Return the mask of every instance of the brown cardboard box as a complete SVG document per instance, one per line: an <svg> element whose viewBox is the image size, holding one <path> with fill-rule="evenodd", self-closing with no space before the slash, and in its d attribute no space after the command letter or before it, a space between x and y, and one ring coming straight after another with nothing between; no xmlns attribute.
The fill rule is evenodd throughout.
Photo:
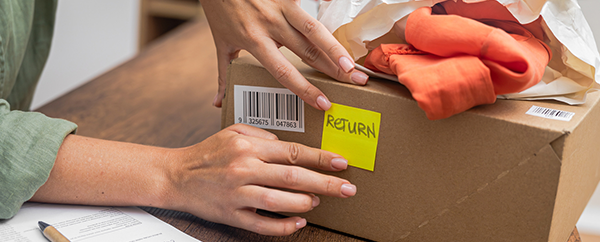
<svg viewBox="0 0 600 242"><path fill-rule="evenodd" d="M376 241L566 241L600 179L600 130L597 125L600 120L600 92L589 93L585 106L569 106L553 102L542 102L498 100L495 104L478 107L444 120L430 121L402 85L388 81L373 79L364 87L340 83L306 66L294 56L287 55L308 80L325 93L332 102L374 111L381 113L381 125L374 172L351 167L346 171L334 174L349 180L358 187L357 196L347 199L321 197L321 205L304 215L309 222ZM271 87L282 87L253 57L247 56L235 60L229 70L226 98L222 112L222 127L234 124L234 111L234 85L245 85ZM313 147L321 147L324 113L305 104L305 133L271 130L282 140L298 142ZM533 105L575 113L570 121L554 120L525 114Z"/></svg>

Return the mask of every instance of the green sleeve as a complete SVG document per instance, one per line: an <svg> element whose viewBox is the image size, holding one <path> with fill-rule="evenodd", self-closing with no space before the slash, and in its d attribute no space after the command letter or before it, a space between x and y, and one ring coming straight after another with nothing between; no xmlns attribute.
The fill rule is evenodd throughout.
<svg viewBox="0 0 600 242"><path fill-rule="evenodd" d="M70 133L74 133L77 127L74 123L65 120L50 118L40 113L34 112L10 111L10 106L6 100L0 99L0 219L7 219L15 215L23 203L30 199L40 186L44 184L48 178L59 149L65 137Z"/></svg>
<svg viewBox="0 0 600 242"><path fill-rule="evenodd" d="M55 16L57 4L56 0L0 0L0 99L4 99L9 102L13 110L28 110L44 66L49 55L54 30Z"/></svg>

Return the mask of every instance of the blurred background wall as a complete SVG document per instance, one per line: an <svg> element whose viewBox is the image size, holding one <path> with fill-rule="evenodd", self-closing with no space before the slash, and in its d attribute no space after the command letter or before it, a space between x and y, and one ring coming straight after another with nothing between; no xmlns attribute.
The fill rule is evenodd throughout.
<svg viewBox="0 0 600 242"><path fill-rule="evenodd" d="M139 0L59 0L54 37L49 58L34 96L32 107L34 109L50 101L100 74L105 72L131 57L137 52L138 17L139 7Z"/></svg>

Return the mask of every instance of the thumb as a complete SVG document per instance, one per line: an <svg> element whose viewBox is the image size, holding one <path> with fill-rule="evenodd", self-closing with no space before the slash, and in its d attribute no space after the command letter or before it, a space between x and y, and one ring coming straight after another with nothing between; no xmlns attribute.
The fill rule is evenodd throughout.
<svg viewBox="0 0 600 242"><path fill-rule="evenodd" d="M232 60L238 57L240 50L221 45L217 45L218 71L218 91L213 101L213 105L217 107L222 107L222 101L224 97L225 93L227 77L227 69Z"/></svg>

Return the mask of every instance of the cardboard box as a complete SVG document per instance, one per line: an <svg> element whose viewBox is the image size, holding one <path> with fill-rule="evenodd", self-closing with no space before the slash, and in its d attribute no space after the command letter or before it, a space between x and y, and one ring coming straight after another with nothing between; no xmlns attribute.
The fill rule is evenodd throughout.
<svg viewBox="0 0 600 242"><path fill-rule="evenodd" d="M552 102L498 100L495 104L476 107L468 111L443 120L430 121L401 84L372 78L365 87L340 83L300 62L298 58L287 53L288 57L307 79L325 93L332 102L382 113L374 172L352 167L343 172L331 173L349 180L358 187L357 196L347 199L321 197L321 205L303 216L311 223L365 238L380 241L550 241L563 242L567 240L600 179L600 130L597 125L600 120L600 92L589 92L585 106L569 106ZM226 98L222 112L222 127L229 126L241 118L234 115L234 99L242 98L234 95L234 85L282 87L252 56L236 59L229 68ZM298 142L313 147L320 147L324 121L324 113L304 104L304 132L270 130L282 140ZM569 122L525 114L535 105L547 111L559 110L574 113Z"/></svg>

